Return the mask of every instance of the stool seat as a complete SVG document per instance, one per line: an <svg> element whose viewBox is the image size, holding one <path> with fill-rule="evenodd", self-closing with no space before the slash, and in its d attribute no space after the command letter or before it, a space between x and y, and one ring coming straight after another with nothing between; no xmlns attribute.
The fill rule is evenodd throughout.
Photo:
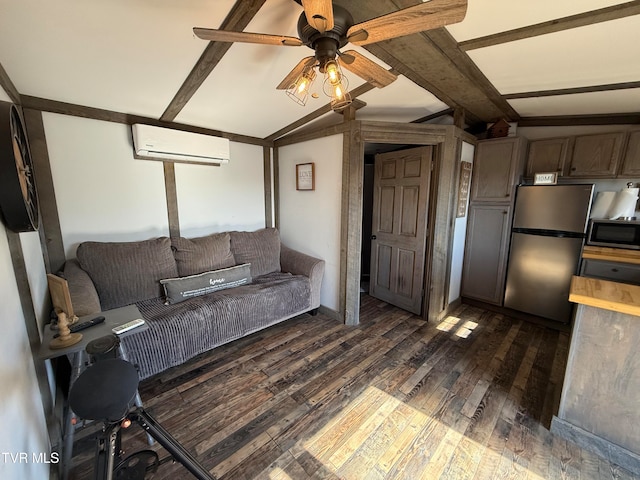
<svg viewBox="0 0 640 480"><path fill-rule="evenodd" d="M119 421L125 417L135 398L139 382L138 372L132 364L121 359L107 359L98 362L86 369L77 379L70 390L69 403L73 411L81 418L91 420Z"/></svg>

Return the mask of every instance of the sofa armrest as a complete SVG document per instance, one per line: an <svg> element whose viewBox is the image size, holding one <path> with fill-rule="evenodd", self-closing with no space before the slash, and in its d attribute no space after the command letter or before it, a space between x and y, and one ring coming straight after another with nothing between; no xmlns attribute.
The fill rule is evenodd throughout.
<svg viewBox="0 0 640 480"><path fill-rule="evenodd" d="M66 279L68 283L71 300L75 315L80 316L90 315L101 311L100 301L94 284L88 274L80 266L77 260L68 260L65 264L63 269L62 276Z"/></svg>
<svg viewBox="0 0 640 480"><path fill-rule="evenodd" d="M325 261L281 245L281 252L280 256L281 270L296 275L302 275L306 276L310 279L311 289L311 309L320 307L320 293L322 280L324 273Z"/></svg>

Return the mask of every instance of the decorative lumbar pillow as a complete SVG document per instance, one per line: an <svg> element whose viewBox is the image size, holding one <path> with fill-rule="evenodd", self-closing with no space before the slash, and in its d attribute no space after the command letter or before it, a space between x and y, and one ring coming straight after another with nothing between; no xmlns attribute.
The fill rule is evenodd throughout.
<svg viewBox="0 0 640 480"><path fill-rule="evenodd" d="M231 250L237 263L251 263L251 275L255 277L274 272L280 271L280 239L278 230L274 228L266 228L251 232L240 232L236 231L230 232L231 238Z"/></svg>
<svg viewBox="0 0 640 480"><path fill-rule="evenodd" d="M177 265L179 277L183 277L224 268L236 265L236 262L230 248L230 234L225 232L201 237L188 239L183 237L176 237L171 239L172 248Z"/></svg>
<svg viewBox="0 0 640 480"><path fill-rule="evenodd" d="M194 297L209 294L221 290L235 287L251 283L252 279L250 272L250 264L244 264L185 277L159 280L165 290L166 304L173 304L181 302Z"/></svg>

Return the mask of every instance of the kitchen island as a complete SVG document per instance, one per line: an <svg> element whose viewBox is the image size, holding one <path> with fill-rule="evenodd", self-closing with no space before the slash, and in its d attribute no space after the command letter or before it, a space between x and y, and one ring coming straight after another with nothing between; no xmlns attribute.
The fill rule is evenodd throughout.
<svg viewBox="0 0 640 480"><path fill-rule="evenodd" d="M640 286L592 278L573 276L569 300L578 304L572 332L569 354L558 414L552 420L551 431L640 476Z"/></svg>

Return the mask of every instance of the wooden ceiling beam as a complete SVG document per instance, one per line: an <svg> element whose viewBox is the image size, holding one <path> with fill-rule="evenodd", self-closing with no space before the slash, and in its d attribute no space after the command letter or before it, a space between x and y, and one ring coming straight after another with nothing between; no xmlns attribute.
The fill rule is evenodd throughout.
<svg viewBox="0 0 640 480"><path fill-rule="evenodd" d="M159 119L163 121L173 121L224 56L232 44L225 42L209 42L201 56L164 112ZM221 30L238 31L243 31L267 0L237 0L220 27Z"/></svg>
<svg viewBox="0 0 640 480"><path fill-rule="evenodd" d="M0 66L0 87L2 87L9 97L14 104L19 105L20 103L20 95L18 91L8 75L1 63Z"/></svg>
<svg viewBox="0 0 640 480"><path fill-rule="evenodd" d="M445 27L424 32L424 35L433 42L442 53L475 85L482 90L489 100L495 104L498 109L505 113L504 118L514 121L519 120L519 115L504 98L466 53L460 49L457 42Z"/></svg>
<svg viewBox="0 0 640 480"><path fill-rule="evenodd" d="M574 126L597 125L619 125L640 124L640 111L633 113L608 114L586 115L545 116L531 117L522 117L518 122L518 127L535 127L558 126Z"/></svg>
<svg viewBox="0 0 640 480"><path fill-rule="evenodd" d="M222 137L236 142L269 147L274 143L259 138L184 124L159 120L147 117L118 112L102 109L35 97L22 95L20 98L23 108L104 121L124 124L129 125L139 123L206 135Z"/></svg>
<svg viewBox="0 0 640 480"><path fill-rule="evenodd" d="M566 95L586 93L612 91L624 89L629 89L640 88L640 81L629 82L580 87L549 90L526 92L506 94L502 97L508 100L511 99L534 98L552 96Z"/></svg>
<svg viewBox="0 0 640 480"><path fill-rule="evenodd" d="M507 31L463 41L459 43L460 48L465 51L492 46L547 34L627 17L640 14L640 0L635 0L629 2L583 13L561 18Z"/></svg>

